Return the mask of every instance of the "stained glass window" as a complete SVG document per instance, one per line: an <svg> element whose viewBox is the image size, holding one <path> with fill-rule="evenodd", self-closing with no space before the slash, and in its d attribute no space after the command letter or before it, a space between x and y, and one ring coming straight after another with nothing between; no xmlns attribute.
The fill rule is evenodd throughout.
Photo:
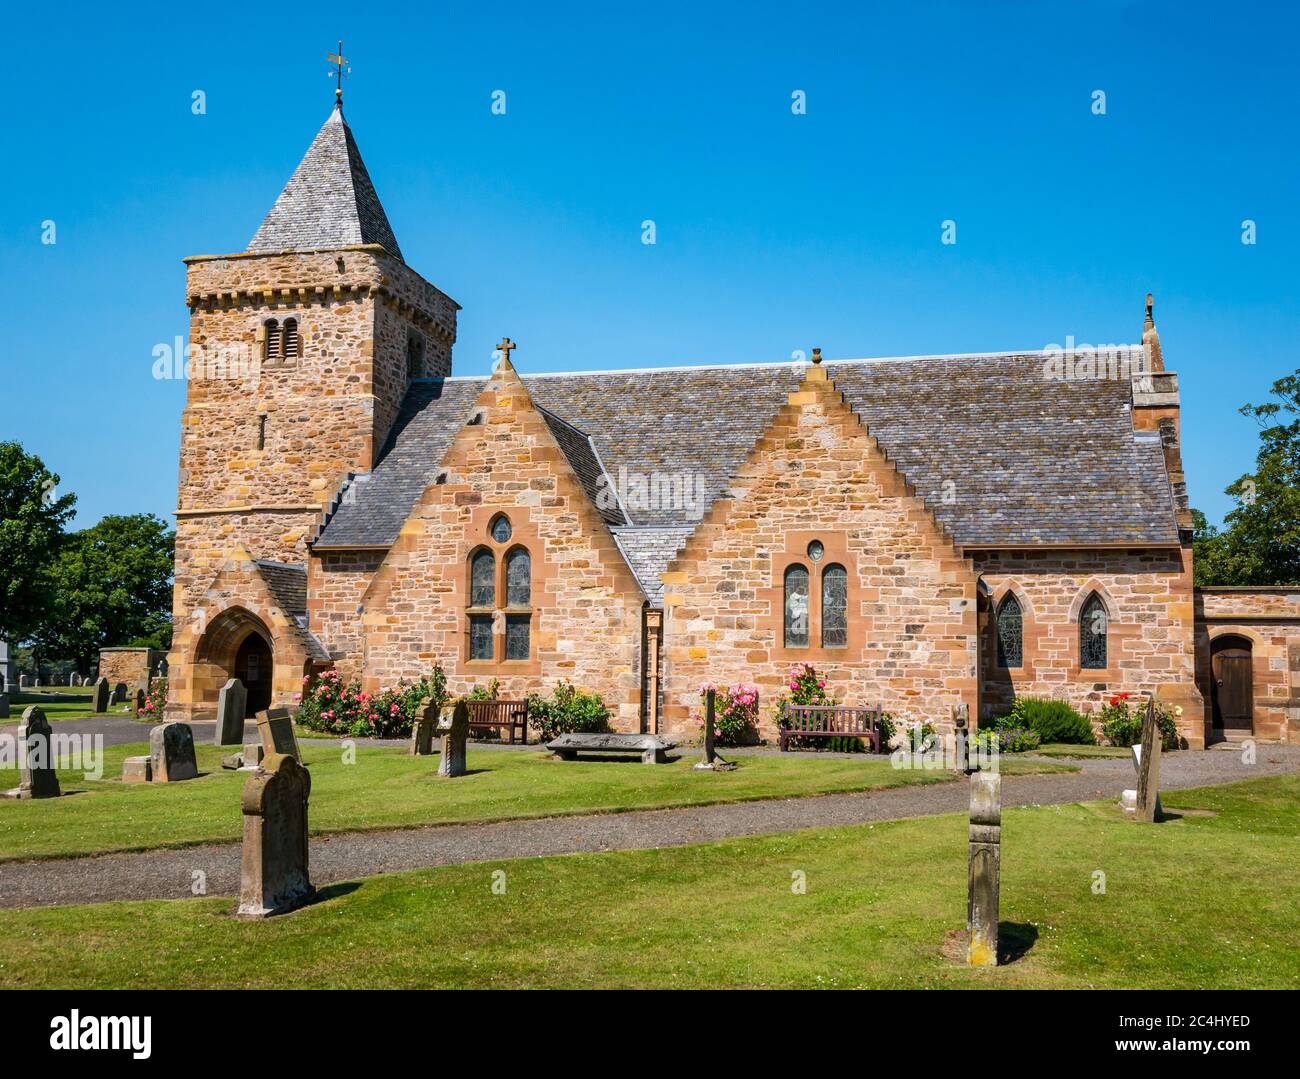
<svg viewBox="0 0 1300 1079"><path fill-rule="evenodd" d="M820 561L824 554L824 546L819 540L814 540L807 546L807 553L809 558L815 562Z"/></svg>
<svg viewBox="0 0 1300 1079"><path fill-rule="evenodd" d="M1020 668L1023 664L1023 625L1022 612L1019 602L1013 594L1007 593L998 608L996 617L998 666L1004 668Z"/></svg>
<svg viewBox="0 0 1300 1079"><path fill-rule="evenodd" d="M477 608L489 608L495 606L496 599L495 576L495 558L491 551L481 550L474 555L471 564L470 606Z"/></svg>
<svg viewBox="0 0 1300 1079"><path fill-rule="evenodd" d="M530 653L530 615L508 615L506 621L505 658L509 660L528 660Z"/></svg>
<svg viewBox="0 0 1300 1079"><path fill-rule="evenodd" d="M847 643L847 573L844 567L838 564L830 564L824 570L822 576L822 648L845 647Z"/></svg>
<svg viewBox="0 0 1300 1079"><path fill-rule="evenodd" d="M1104 604L1094 592L1084 604L1081 610L1079 620L1080 642L1080 668L1085 669L1105 669L1107 665L1107 616Z"/></svg>
<svg viewBox="0 0 1300 1079"><path fill-rule="evenodd" d="M516 549L507 556L506 566L507 588L507 604L511 607L527 607L530 603L531 581L531 560L528 552L523 549Z"/></svg>
<svg viewBox="0 0 1300 1079"><path fill-rule="evenodd" d="M512 534L512 527L508 518L503 514L498 516L492 521L490 531L492 538L499 543L503 543L508 542Z"/></svg>
<svg viewBox="0 0 1300 1079"><path fill-rule="evenodd" d="M492 616L486 615L472 615L470 619L470 641L469 658L473 660L494 660L493 648Z"/></svg>
<svg viewBox="0 0 1300 1079"><path fill-rule="evenodd" d="M795 564L786 569L784 576L784 646L788 648L807 648L809 643L809 574L805 567Z"/></svg>

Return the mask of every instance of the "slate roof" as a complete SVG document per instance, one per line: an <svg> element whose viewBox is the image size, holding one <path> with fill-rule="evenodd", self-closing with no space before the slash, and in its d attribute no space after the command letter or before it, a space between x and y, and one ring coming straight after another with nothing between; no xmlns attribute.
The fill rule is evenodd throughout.
<svg viewBox="0 0 1300 1079"><path fill-rule="evenodd" d="M662 605L664 591L661 575L694 530L692 526L611 528L616 542L637 579L647 599L655 606Z"/></svg>
<svg viewBox="0 0 1300 1079"><path fill-rule="evenodd" d="M341 109L335 107L247 247L249 253L330 249L370 243L380 244L397 259L402 258L399 246Z"/></svg>
<svg viewBox="0 0 1300 1079"><path fill-rule="evenodd" d="M957 543L966 547L1056 545L1177 544L1172 496L1159 441L1134 436L1128 380L1050 380L1043 377L1044 355L1035 353L827 362L828 374ZM632 529L608 519L643 584L656 575L648 561L672 539L671 530L639 541L629 533L642 526L659 530L689 529L721 492L804 373L805 365L771 364L523 376L535 404L586 434L605 471L622 489ZM357 487L355 499L328 520L316 547L391 544L487 379L453 378L412 384L394 435L370 478ZM641 502L627 495L637 478L654 474L685 481L687 497L698 483L703 496Z"/></svg>
<svg viewBox="0 0 1300 1079"><path fill-rule="evenodd" d="M256 560L256 565L276 600L301 631L308 650L314 660L328 661L332 658L308 627L307 614L307 570L305 564L292 564L266 560Z"/></svg>

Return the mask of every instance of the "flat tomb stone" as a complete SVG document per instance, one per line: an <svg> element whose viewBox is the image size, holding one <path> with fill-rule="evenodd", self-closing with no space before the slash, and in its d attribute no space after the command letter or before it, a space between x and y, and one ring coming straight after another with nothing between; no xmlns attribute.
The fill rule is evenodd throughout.
<svg viewBox="0 0 1300 1079"><path fill-rule="evenodd" d="M127 783L147 783L152 781L152 759L149 755L126 757L123 762L122 782Z"/></svg>
<svg viewBox="0 0 1300 1079"><path fill-rule="evenodd" d="M666 753L677 747L678 743L658 735L597 733L587 734L572 733L563 735L547 744L546 748L564 760L576 760L579 753L612 754L639 754L646 764L667 763Z"/></svg>

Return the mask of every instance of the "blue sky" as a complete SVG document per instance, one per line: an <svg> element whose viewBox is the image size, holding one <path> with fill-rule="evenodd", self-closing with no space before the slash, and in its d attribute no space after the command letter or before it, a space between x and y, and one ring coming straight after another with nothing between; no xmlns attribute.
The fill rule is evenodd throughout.
<svg viewBox="0 0 1300 1079"><path fill-rule="evenodd" d="M183 385L152 379L152 348L187 332L182 256L242 250L327 114L333 97L324 57L342 35L352 67L345 110L409 263L463 304L455 373L484 373L503 333L521 342L514 361L525 371L783 360L816 344L833 357L956 353L1139 340L1145 291L1153 291L1167 366L1181 373L1185 457L1193 503L1217 519L1230 505L1221 488L1253 464L1255 427L1235 410L1297 367L1297 88L1292 51L1300 18L1275 6L1095 2L1075 4L664 4L620 12L611 5L438 4L254 9L56 5L7 15L7 167L0 176L0 280L6 300L0 349L0 434L40 454L80 498L79 526L112 512L172 512ZM792 91L806 91L807 115L791 114ZM956 221L957 244L941 244L942 221ZM506 91L506 115L491 114L492 91ZM643 220L656 221L657 244L641 243ZM1258 243L1241 243L1244 219L1256 221ZM43 221L56 222L57 244L42 244ZM1092 113L1093 90L1106 92L1106 115ZM193 91L206 93L206 115L191 113Z"/></svg>

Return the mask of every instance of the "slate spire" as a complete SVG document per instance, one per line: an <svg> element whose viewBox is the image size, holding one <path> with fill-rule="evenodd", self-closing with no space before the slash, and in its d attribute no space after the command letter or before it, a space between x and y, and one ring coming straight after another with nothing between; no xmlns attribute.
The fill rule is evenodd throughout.
<svg viewBox="0 0 1300 1079"><path fill-rule="evenodd" d="M338 102L247 247L249 253L330 249L370 243L379 244L401 261L402 256L394 234L367 171L354 138Z"/></svg>

